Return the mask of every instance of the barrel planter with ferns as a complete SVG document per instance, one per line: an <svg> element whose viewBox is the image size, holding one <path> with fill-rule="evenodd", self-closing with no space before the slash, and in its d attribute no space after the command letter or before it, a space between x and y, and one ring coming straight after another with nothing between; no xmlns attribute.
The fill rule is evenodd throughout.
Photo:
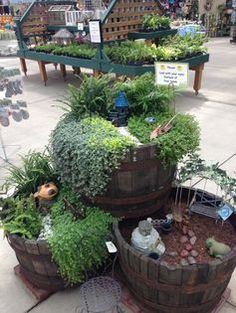
<svg viewBox="0 0 236 313"><path fill-rule="evenodd" d="M41 289L44 289L53 292L61 290L66 287L66 283L61 277L58 271L58 267L52 260L52 255L45 240L40 240L38 241L25 239L16 235L11 235L7 235L8 242L14 251L19 262L21 271L27 280L35 286Z"/></svg>
<svg viewBox="0 0 236 313"><path fill-rule="evenodd" d="M112 178L108 185L107 192L103 195L95 197L93 203L115 216L129 218L134 218L147 216L160 209L165 205L169 197L171 190L172 182L174 178L175 170L174 166L165 168L158 157L158 147L153 144L149 144L130 149L130 150L121 164L118 170L113 173Z"/></svg>
<svg viewBox="0 0 236 313"><path fill-rule="evenodd" d="M114 234L119 253L119 261L124 281L140 303L151 312L166 313L210 313L218 304L230 280L232 274L236 266L236 245L231 247L231 251L221 259L209 257L209 261L197 262L192 265L183 265L177 262L171 263L162 258L155 260L140 252L130 245L130 230L127 228L133 229L134 222L130 220L124 220L114 225ZM233 214L230 219L230 228L233 234L236 230L236 218ZM173 242L178 243L177 238L173 238L173 235L168 235Z"/></svg>

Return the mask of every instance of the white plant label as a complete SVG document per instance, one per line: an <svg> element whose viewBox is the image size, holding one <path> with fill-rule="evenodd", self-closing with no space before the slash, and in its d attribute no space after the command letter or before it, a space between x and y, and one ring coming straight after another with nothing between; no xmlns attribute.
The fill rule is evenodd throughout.
<svg viewBox="0 0 236 313"><path fill-rule="evenodd" d="M187 87L188 85L188 81L189 67L188 63L180 63L160 62L155 62L155 79L156 85L168 85L178 87Z"/></svg>
<svg viewBox="0 0 236 313"><path fill-rule="evenodd" d="M101 43L102 40L101 35L101 31L100 22L99 20L89 21L89 25L90 39L92 43Z"/></svg>
<svg viewBox="0 0 236 313"><path fill-rule="evenodd" d="M84 29L84 24L80 22L77 24L77 28L79 31L83 31Z"/></svg>
<svg viewBox="0 0 236 313"><path fill-rule="evenodd" d="M107 248L108 252L111 253L116 253L117 251L117 249L113 242L109 241L107 241L106 243L105 241Z"/></svg>

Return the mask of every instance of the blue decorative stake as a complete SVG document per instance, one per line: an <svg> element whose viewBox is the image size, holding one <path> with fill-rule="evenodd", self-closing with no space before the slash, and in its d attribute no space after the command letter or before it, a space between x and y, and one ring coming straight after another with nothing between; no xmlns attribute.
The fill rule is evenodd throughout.
<svg viewBox="0 0 236 313"><path fill-rule="evenodd" d="M128 109L128 101L124 91L120 91L118 94L117 98L115 100L115 108L119 110L123 109L122 110Z"/></svg>

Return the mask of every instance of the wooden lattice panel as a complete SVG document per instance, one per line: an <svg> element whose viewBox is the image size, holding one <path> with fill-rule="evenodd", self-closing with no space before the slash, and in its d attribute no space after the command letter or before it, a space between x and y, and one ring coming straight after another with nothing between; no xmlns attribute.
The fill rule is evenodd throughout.
<svg viewBox="0 0 236 313"><path fill-rule="evenodd" d="M138 29L142 23L143 17L144 15L153 13L157 14L161 14L161 12L156 1L150 0L117 0L117 1L107 19L105 24L103 24L103 38L105 41L121 39L124 39L128 37L128 33L138 31Z"/></svg>
<svg viewBox="0 0 236 313"><path fill-rule="evenodd" d="M39 34L44 32L47 31L48 23L48 11L49 7L48 5L40 4L35 4L32 8L29 15L26 18L22 25L22 31L24 36L26 36L34 34Z"/></svg>

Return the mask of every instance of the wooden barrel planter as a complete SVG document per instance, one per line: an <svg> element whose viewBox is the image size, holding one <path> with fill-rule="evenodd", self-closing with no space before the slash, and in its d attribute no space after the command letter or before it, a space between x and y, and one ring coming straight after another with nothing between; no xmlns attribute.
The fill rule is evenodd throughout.
<svg viewBox="0 0 236 313"><path fill-rule="evenodd" d="M169 196L171 191L171 187L175 172L175 167L164 168L158 157L159 152L157 146L152 144L144 145L130 150L124 161L123 160L119 169L120 170L115 171L110 182L106 193L102 196L98 196L94 199L93 203L115 216L129 218L135 218L149 215L163 207Z"/></svg>
<svg viewBox="0 0 236 313"><path fill-rule="evenodd" d="M10 245L15 252L17 258L20 264L21 270L28 281L34 285L39 288L48 290L53 292L64 289L66 287L66 283L61 277L58 272L58 268L52 260L52 256L46 241L42 240L38 241L25 239L20 237L16 235L8 235L7 237Z"/></svg>
<svg viewBox="0 0 236 313"><path fill-rule="evenodd" d="M114 225L114 232L119 253L119 262L125 281L130 289L140 302L143 305L152 312L165 313L210 313L217 305L229 282L236 265L236 245L222 260L218 259L214 259L206 264L200 264L181 266L183 265L171 265L161 260L156 260L149 258L132 247L126 240L122 234L129 221L124 221ZM231 222L236 232L236 225L235 216L232 216Z"/></svg>

